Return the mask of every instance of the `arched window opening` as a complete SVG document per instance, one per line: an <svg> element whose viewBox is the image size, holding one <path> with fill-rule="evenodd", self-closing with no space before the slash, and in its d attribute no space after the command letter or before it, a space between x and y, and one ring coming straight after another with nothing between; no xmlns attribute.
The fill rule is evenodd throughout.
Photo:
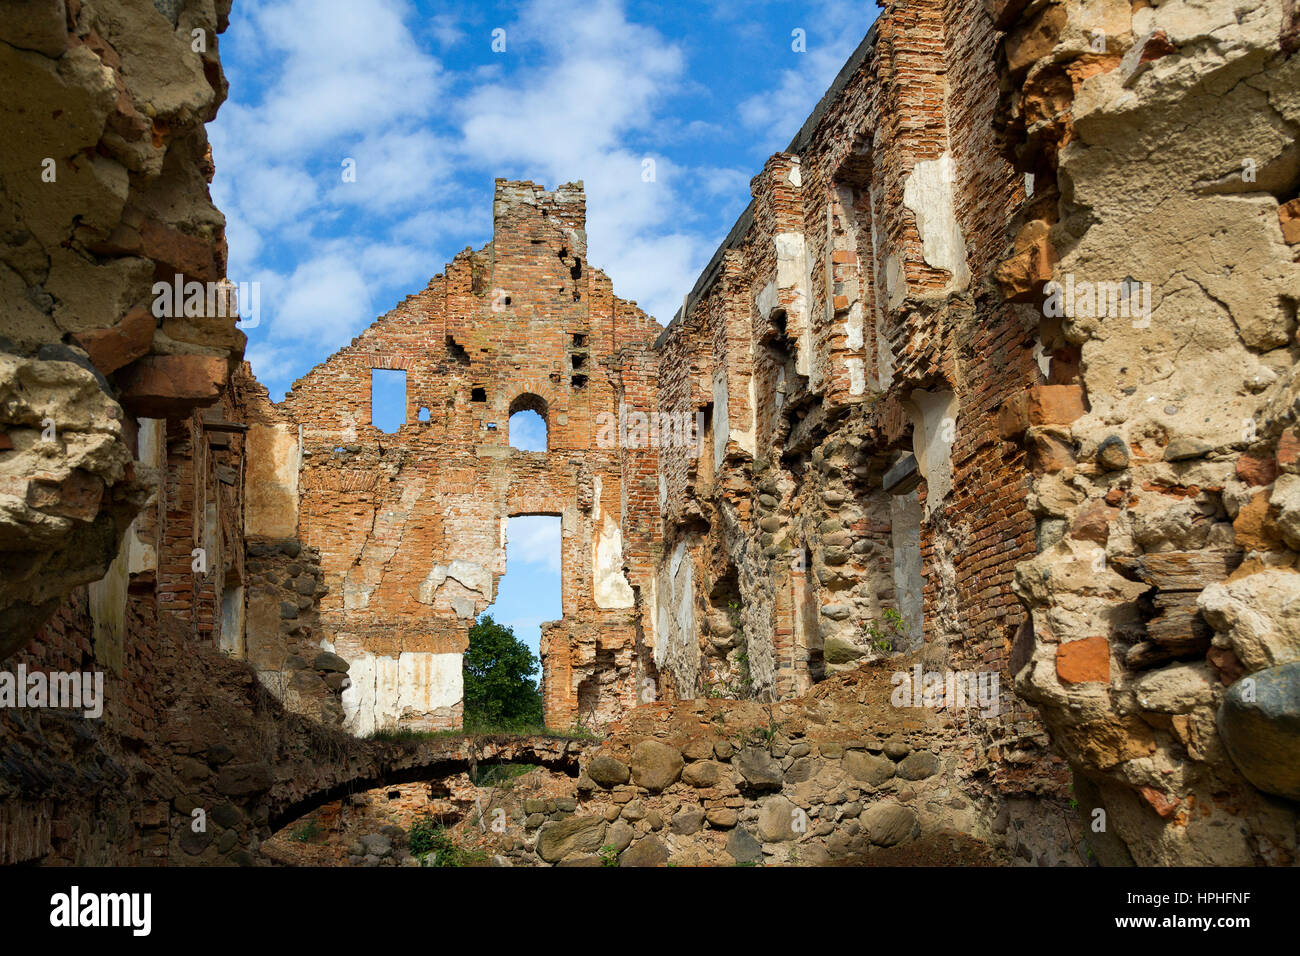
<svg viewBox="0 0 1300 956"><path fill-rule="evenodd" d="M546 402L538 396L531 394L524 394L517 397L512 403L509 410L508 433L509 446L518 450L531 451L548 451L548 423Z"/></svg>

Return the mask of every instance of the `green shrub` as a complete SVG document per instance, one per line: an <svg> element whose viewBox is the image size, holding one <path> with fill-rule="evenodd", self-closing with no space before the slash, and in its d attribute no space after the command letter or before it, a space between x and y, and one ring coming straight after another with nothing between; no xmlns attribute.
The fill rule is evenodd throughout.
<svg viewBox="0 0 1300 956"><path fill-rule="evenodd" d="M486 861L486 853L481 850L472 850L461 847L455 840L453 834L432 817L425 817L412 825L408 836L409 849L412 855L420 858L422 866L443 867L459 867L477 865Z"/></svg>

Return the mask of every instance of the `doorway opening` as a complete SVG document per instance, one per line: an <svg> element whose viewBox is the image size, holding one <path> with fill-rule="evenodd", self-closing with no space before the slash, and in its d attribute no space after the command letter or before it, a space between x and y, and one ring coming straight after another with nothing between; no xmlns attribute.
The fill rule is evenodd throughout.
<svg viewBox="0 0 1300 956"><path fill-rule="evenodd" d="M561 581L561 516L542 514L509 517L506 532L507 570L499 579L494 603L480 615L470 634L470 646L465 659L465 726L502 724L504 730L525 722L542 725L540 644L542 626L563 616ZM535 698L535 714L530 708Z"/></svg>

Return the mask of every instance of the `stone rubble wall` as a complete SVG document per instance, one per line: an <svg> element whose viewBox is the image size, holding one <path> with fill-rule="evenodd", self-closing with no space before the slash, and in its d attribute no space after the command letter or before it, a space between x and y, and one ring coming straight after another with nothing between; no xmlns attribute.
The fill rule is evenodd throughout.
<svg viewBox="0 0 1300 956"><path fill-rule="evenodd" d="M1012 799L997 802L973 794L960 752L950 745L954 719L921 708L902 710L889 707L890 666L872 665L830 678L804 697L768 705L753 701L699 700L641 707L613 726L607 740L583 748L578 778L535 770L506 786L477 786L458 776L440 782L446 798L428 799L414 812L401 815L403 825L430 812L452 826L453 839L495 866L974 865L1085 865L1088 851L1064 801ZM402 853L372 859L352 849L351 865L398 864Z"/></svg>
<svg viewBox="0 0 1300 956"><path fill-rule="evenodd" d="M1296 864L1300 761L1294 716L1300 709L1300 646L1293 608L1300 591L1296 560L1296 310L1300 297L1298 229L1300 77L1294 8L1277 0L1248 5L1172 0L1160 3L990 3L1005 37L1000 46L1005 95L999 113L1020 167L1034 176L1034 192L1017 214L1014 247L997 272L1003 294L1040 306L1039 336L1061 394L1032 393L1000 421L1001 434L1028 450L1039 554L1017 568L1015 589L1031 612L1018 641L1027 649L1016 690L1037 705L1074 774L1082 818L1104 812L1107 828L1090 839L1105 864ZM1066 287L1134 280L1150 284L1141 313L1075 296L1071 315L1047 308L1052 279Z"/></svg>

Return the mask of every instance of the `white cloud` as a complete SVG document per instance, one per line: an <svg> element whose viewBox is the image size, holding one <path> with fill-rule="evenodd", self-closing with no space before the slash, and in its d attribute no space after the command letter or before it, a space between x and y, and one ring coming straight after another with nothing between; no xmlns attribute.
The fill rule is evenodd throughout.
<svg viewBox="0 0 1300 956"><path fill-rule="evenodd" d="M459 21L457 17L448 13L434 15L430 21L430 33L441 48L446 49L466 39L466 34L459 26Z"/></svg>
<svg viewBox="0 0 1300 956"><path fill-rule="evenodd" d="M277 346L265 341L250 343L245 354L245 360L249 362L255 377L264 384L268 382L294 378L296 372L301 372L296 367L296 350ZM271 392L271 399L277 402L280 397L278 392Z"/></svg>
<svg viewBox="0 0 1300 956"><path fill-rule="evenodd" d="M561 569L561 519L557 516L530 515L509 518L507 532L507 573L523 564L558 574Z"/></svg>
<svg viewBox="0 0 1300 956"><path fill-rule="evenodd" d="M373 319L369 284L355 262L341 255L326 255L301 263L289 277L269 289L263 287L262 313L269 321L268 331L273 339L344 342Z"/></svg>
<svg viewBox="0 0 1300 956"><path fill-rule="evenodd" d="M277 165L267 166L252 166L245 169L233 196L243 217L254 227L269 229L297 219L316 203L318 192L316 184L308 174L299 168Z"/></svg>
<svg viewBox="0 0 1300 956"><path fill-rule="evenodd" d="M739 115L745 126L760 132L758 143L766 153L784 149L811 113L865 33L875 15L865 12L864 4L827 0L809 9L802 22L792 23L791 28L805 28L806 52L795 52L791 47L792 40L786 37L784 58L791 64L781 71L777 87L750 96L739 105Z"/></svg>
<svg viewBox="0 0 1300 956"><path fill-rule="evenodd" d="M398 207L409 208L425 199L453 176L454 170L447 158L449 146L428 130L407 130L399 128L372 135L356 145L346 158L354 160L355 181L343 182L341 161L330 197L340 203L355 203L376 211L387 211Z"/></svg>
<svg viewBox="0 0 1300 956"><path fill-rule="evenodd" d="M239 45L241 57L259 60L267 67L281 64L276 82L255 106L226 105L235 114L227 121L253 148L281 156L301 155L327 143L361 135L390 123L428 112L442 93L441 65L418 45L405 22L417 14L406 0L285 0L254 7L248 20L240 22L231 39Z"/></svg>
<svg viewBox="0 0 1300 956"><path fill-rule="evenodd" d="M531 451L545 451L547 447L547 432L545 422L537 412L530 410L524 410L510 417L508 425L510 447Z"/></svg>

